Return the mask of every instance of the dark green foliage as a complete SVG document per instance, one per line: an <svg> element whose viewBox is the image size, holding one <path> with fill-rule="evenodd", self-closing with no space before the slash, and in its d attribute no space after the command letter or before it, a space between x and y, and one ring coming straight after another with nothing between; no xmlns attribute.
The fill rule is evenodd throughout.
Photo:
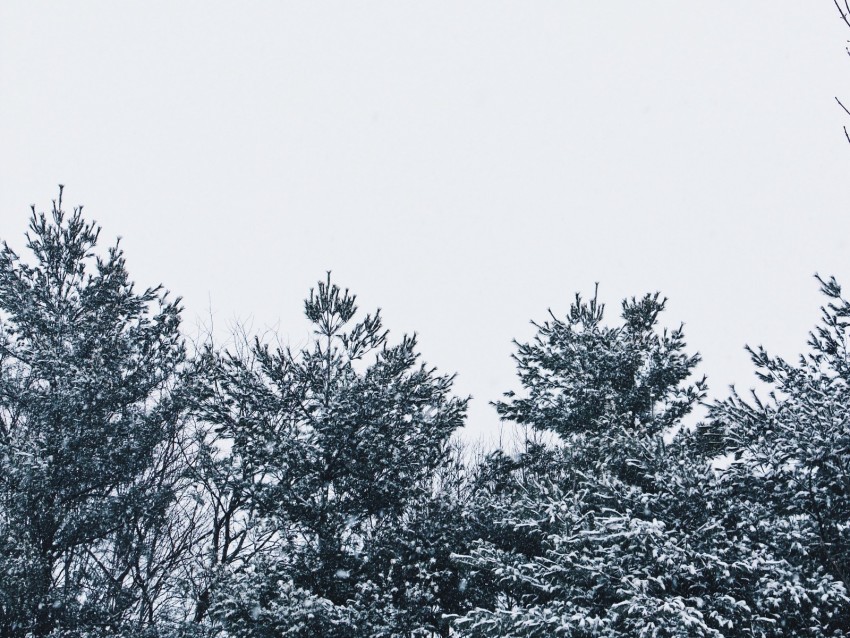
<svg viewBox="0 0 850 638"><path fill-rule="evenodd" d="M474 507L476 492L481 488L477 473L480 467L476 459L467 458L464 447L454 446L437 472L431 489L423 489L418 497L408 504L404 515L395 525L385 528L375 544L376 551L370 561L377 567L376 591L388 592L385 604L372 606L382 611L392 610L391 623L383 622L384 635L406 635L412 631L417 636L451 636L451 618L486 602L489 583L457 562L452 554L470 550L483 531L482 526L488 518L484 512L477 512Z"/></svg>
<svg viewBox="0 0 850 638"><path fill-rule="evenodd" d="M432 477L445 458L449 436L462 424L466 402L450 396L452 378L418 364L415 337L404 337L398 345L389 346L378 312L355 322L355 297L327 281L311 292L304 309L317 337L312 345L294 354L287 349L274 350L257 341L246 356L218 355L202 415L232 443L231 453L245 480L243 489L251 495L251 505L275 532L274 550L268 553L276 574L287 574L281 596L294 596L290 603L276 599L260 603L260 614L274 608L279 615L306 595L316 602L317 613L340 614L331 624L349 623L348 634L373 635L376 625L396 623L398 596L384 588L391 570L385 545L401 542L400 529L414 515L411 509L430 493ZM226 616L219 613L218 620L227 624Z"/></svg>
<svg viewBox="0 0 850 638"><path fill-rule="evenodd" d="M657 317L664 310L665 302L657 294L622 302L622 326L611 328L602 325L604 306L598 303L596 296L585 304L578 295L567 317L536 324L538 333L530 344L517 344L517 373L527 396L520 397L508 392L509 401L495 404L502 418L539 429L553 431L565 439L578 432L604 436L611 430L630 429L653 436L679 423L705 391L703 380L687 387L683 384L700 358L684 354L683 329L656 331Z"/></svg>
<svg viewBox="0 0 850 638"><path fill-rule="evenodd" d="M750 403L734 392L728 400L714 405L711 413L716 437L724 443L724 451L734 458L723 479L737 499L737 516L751 526L758 543L781 555L804 587L796 594L808 609L803 620L824 630L850 627L850 426L850 361L847 348L850 307L835 279L818 279L828 302L822 309L821 322L809 336L809 350L796 365L768 354L764 348L748 349L758 376L770 389L766 400L761 400L754 392Z"/></svg>
<svg viewBox="0 0 850 638"><path fill-rule="evenodd" d="M623 324L613 329L602 325L602 309L595 298L586 304L578 297L566 320L543 323L533 343L518 345L518 371L527 396L508 395L508 401L497 405L503 417L560 435L556 447L532 445L515 461L497 455L490 462L494 479L479 508L493 511L491 525L476 549L459 559L498 584L487 605L461 616L456 624L461 633L476 636L781 636L807 627L806 606L793 597L813 583L801 580L781 557L741 530L727 486L718 482L704 437L673 431L705 392L704 380L685 385L699 357L685 355L681 329L668 333L655 328L664 302L654 295L623 303Z"/></svg>
<svg viewBox="0 0 850 638"><path fill-rule="evenodd" d="M151 618L154 592L144 589L153 582L142 571L151 538L136 529L157 530L173 497L167 484L155 480L158 458L169 450L179 426L180 406L172 389L185 355L179 328L179 302L167 300L159 287L137 293L127 275L123 254L116 244L104 257L95 253L99 229L83 220L80 209L68 216L61 209L61 192L50 216L33 212L27 244L35 262L27 264L5 243L0 254L0 538L0 634L8 636L45 635L55 629L116 627L131 620L143 623Z"/></svg>
<svg viewBox="0 0 850 638"><path fill-rule="evenodd" d="M684 385L699 357L685 355L682 331L657 331L657 317L665 306L656 294L623 303L623 325L613 328L603 325L603 308L595 298L585 303L578 296L566 319L542 323L532 344L518 344L517 367L525 396L508 393L508 401L496 405L503 418L559 435L558 447L532 446L515 461L493 457L494 482L484 506L496 512L491 527L478 547L462 561L489 574L498 586L488 608L475 610L457 621L458 628L472 635L634 635L663 628L664 635L703 635L699 613L680 588L671 586L680 569L690 569L699 558L684 550L677 530L659 516L667 496L661 478L668 452L661 436L676 424L705 393L704 381Z"/></svg>
<svg viewBox="0 0 850 638"><path fill-rule="evenodd" d="M704 380L690 381L700 357L687 354L682 329L662 330L657 323L666 303L656 294L623 302L620 324L607 326L598 299L576 300L564 320L552 316L515 355L522 391L494 405L502 417L531 433L521 454L493 453L470 460L451 439L465 417L466 401L452 395L453 379L419 363L415 336L390 344L379 313L358 317L354 296L326 280L311 291L304 308L315 337L299 352L246 337L226 351L204 343L188 361L179 331L180 308L158 288L135 292L118 245L101 255L96 250L99 230L80 215L61 212L61 193L50 216L32 214L27 246L34 258L28 264L4 244L0 255L0 637L118 638L513 636L823 637L847 635L850 624L850 305L833 279L819 281L828 300L805 354L795 366L760 349L749 350L760 379L771 388L766 399L737 396L711 405L709 418L692 429L682 420L707 394Z"/></svg>

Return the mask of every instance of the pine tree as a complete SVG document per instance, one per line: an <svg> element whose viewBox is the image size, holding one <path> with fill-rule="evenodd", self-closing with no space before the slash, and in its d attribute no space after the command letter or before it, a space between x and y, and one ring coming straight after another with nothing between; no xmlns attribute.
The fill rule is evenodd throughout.
<svg viewBox="0 0 850 638"><path fill-rule="evenodd" d="M463 635L582 636L711 636L768 635L773 618L765 618L763 632L746 602L753 598L751 583L760 577L758 561L741 561L716 513L723 509L708 457L687 431L673 437L683 418L706 393L704 380L687 383L700 358L686 354L682 329L661 332L656 325L666 302L654 294L622 303L622 326L608 327L603 324L603 308L594 296L588 303L577 297L566 319L555 318L540 325L534 342L518 345L516 360L524 395L507 394L507 400L496 405L502 417L558 436L555 446L531 445L517 460L493 457L496 480L483 506L495 512L494 526L474 551L458 559L499 583L488 604L458 618L455 625Z"/></svg>
<svg viewBox="0 0 850 638"><path fill-rule="evenodd" d="M455 554L470 551L489 521L489 512L476 511L476 494L482 487L480 458L473 457L471 449L457 441L428 482L406 506L404 514L391 526L385 527L373 544L376 549L370 562L379 568L374 571L372 592L385 595L386 605L375 604L372 608L383 614L385 620L373 623L384 629L380 635L451 636L452 618L467 612L486 601L489 583L467 569L455 559Z"/></svg>
<svg viewBox="0 0 850 638"><path fill-rule="evenodd" d="M722 441L722 450L733 459L722 478L741 531L741 542L767 549L781 567L764 579L762 605L781 615L784 622L794 621L809 629L799 635L839 635L850 626L850 434L850 357L848 353L848 328L850 324L850 302L843 298L837 281L818 278L822 292L828 299L820 323L809 337L809 351L795 364L770 355L764 348L748 348L759 379L770 388L765 400L753 392L749 402L733 391L731 397L712 406L711 414L714 436Z"/></svg>
<svg viewBox="0 0 850 638"><path fill-rule="evenodd" d="M67 635L86 629L116 631L128 621L142 627L151 620L163 573L153 558L163 550L152 538L154 530L163 531L173 496L163 461L174 447L181 421L181 402L174 388L186 355L179 331L179 300L169 300L160 287L136 292L126 270L124 256L117 243L102 257L95 252L100 229L83 219L81 208L68 215L62 210L62 189L50 216L33 211L26 243L35 260L28 265L4 242L0 257L0 546L0 636L44 636L55 630Z"/></svg>
<svg viewBox="0 0 850 638"><path fill-rule="evenodd" d="M706 391L703 380L691 385L684 385L700 357L685 355L682 328L657 334L655 330L659 314L663 311L666 302L657 294L624 301L622 305L623 326L611 329L603 325L604 306L598 302L597 294L586 303L578 295L565 321L554 317L542 324L534 324L539 331L531 344L517 344L517 373L527 396L518 397L512 392L507 393L508 401L497 403L496 408L503 419L555 433L565 439L581 434L604 437L622 430L640 435L655 435L677 425Z"/></svg>
<svg viewBox="0 0 850 638"><path fill-rule="evenodd" d="M379 312L356 321L355 296L331 283L329 275L305 301L305 313L315 329L314 344L296 352L255 342L249 356L219 355L205 408L204 418L230 442L233 459L245 480L241 489L251 497L248 506L259 513L262 527L275 533L266 553L224 582L212 598L211 615L237 635L260 635L274 626L291 626L297 635L380 635L404 616L393 608L401 599L385 587L388 564L383 546L392 538L412 506L431 489L431 478L446 458L449 437L463 422L467 402L451 395L452 378L417 363L416 338L406 336L396 345L389 345Z"/></svg>

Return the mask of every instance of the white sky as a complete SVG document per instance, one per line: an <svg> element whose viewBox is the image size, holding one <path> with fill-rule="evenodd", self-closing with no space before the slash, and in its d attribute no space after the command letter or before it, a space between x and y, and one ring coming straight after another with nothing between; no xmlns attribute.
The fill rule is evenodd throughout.
<svg viewBox="0 0 850 638"><path fill-rule="evenodd" d="M834 274L850 288L848 189L849 152L835 95L850 99L850 60L843 50L850 35L830 0L547 2L395 2L0 2L0 237L21 248L31 202L44 211L63 182L68 206L80 203L103 227L103 239L122 235L131 273L140 287L161 282L184 297L188 332L211 312L222 332L235 319L277 328L294 346L306 342L301 300L326 270L357 294L363 311L381 306L391 335L418 331L424 360L458 375L456 391L472 395L469 435L495 439L499 425L489 402L515 386L511 338L531 338L530 320L566 312L576 290L591 294L595 280L613 318L622 297L658 290L669 297L667 324L685 323L690 348L701 351L712 392L721 398L734 380L742 390L754 384L744 344L762 344L787 357L800 352L821 304L812 273Z"/></svg>

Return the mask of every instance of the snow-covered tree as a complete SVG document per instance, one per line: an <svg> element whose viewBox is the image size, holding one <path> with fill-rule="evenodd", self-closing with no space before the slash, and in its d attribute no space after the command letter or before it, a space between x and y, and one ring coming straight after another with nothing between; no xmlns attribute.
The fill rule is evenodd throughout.
<svg viewBox="0 0 850 638"><path fill-rule="evenodd" d="M457 561L453 554L470 551L489 523L490 513L476 508L480 501L475 497L483 487L481 455L457 441L429 481L406 506L404 513L394 525L385 527L374 544L376 551L372 562L380 567L373 578L375 592L389 592L387 606L372 605L373 609L392 612L387 621L379 623L384 629L382 635L451 636L451 618L469 611L488 599L489 583Z"/></svg>
<svg viewBox="0 0 850 638"><path fill-rule="evenodd" d="M127 274L123 253L117 244L100 256L95 250L100 229L83 219L80 208L69 215L62 211L61 191L50 215L32 213L26 244L34 260L27 264L5 242L0 253L0 562L0 633L4 636L42 636L56 630L66 636L79 629L115 631L129 623L142 628L151 624L159 611L175 546L163 541L176 527L169 527L168 516L174 503L175 464L180 458L181 401L175 387L186 354L179 331L180 315L178 300L169 300L160 287L137 292Z"/></svg>
<svg viewBox="0 0 850 638"><path fill-rule="evenodd" d="M603 325L604 306L598 303L597 295L585 303L578 295L566 318L559 319L552 315L550 321L535 325L539 332L530 344L517 344L516 360L518 376L524 390L524 396L507 393L508 401L495 404L502 419L556 433L564 439L577 435L600 437L617 436L623 431L640 436L659 434L678 424L705 392L704 380L690 385L685 384L700 357L684 354L685 345L682 330L656 332L658 316L664 309L665 302L656 294L624 301L622 305L623 325L612 329Z"/></svg>
<svg viewBox="0 0 850 638"><path fill-rule="evenodd" d="M605 327L601 304L577 298L567 317L540 324L534 342L519 345L516 357L524 394L511 394L496 407L504 418L559 435L556 446L533 445L517 460L494 458L503 470L485 504L495 513L494 526L474 551L458 558L499 585L488 603L458 618L455 625L464 636L763 636L804 635L813 619L795 596L813 583L794 577L793 568L740 524L745 505L712 471L712 439L707 431L674 433L684 417L705 394L705 381L687 381L699 359L686 353L682 330L662 331L656 327L665 302L655 294L624 302L621 326Z"/></svg>
<svg viewBox="0 0 850 638"><path fill-rule="evenodd" d="M753 392L749 402L735 392L725 401L714 405L711 412L715 437L722 442L721 449L734 458L722 477L744 531L742 540L768 548L773 556L782 561L785 570L764 583L766 603L785 610L786 617L796 613L815 635L826 635L850 628L850 427L850 353L848 349L850 306L836 281L818 278L827 300L820 323L810 335L808 352L795 364L769 354L763 347L749 350L758 378L770 388L766 399Z"/></svg>
<svg viewBox="0 0 850 638"><path fill-rule="evenodd" d="M256 342L247 357L224 353L218 357L204 409L204 418L228 440L233 461L245 481L240 489L251 496L249 506L261 515L260 527L275 534L263 556L223 581L209 608L214 621L241 635L262 635L272 627L303 627L301 635L315 635L312 623L322 627L322 635L390 635L401 615L395 607L406 599L387 585L392 564L385 547L417 502L431 489L433 476L447 456L450 436L463 422L467 402L451 395L452 377L437 375L434 370L418 363L415 337L404 336L399 344L390 346L378 312L356 320L355 296L331 283L329 275L305 301L305 312L314 327L315 342L297 353Z"/></svg>

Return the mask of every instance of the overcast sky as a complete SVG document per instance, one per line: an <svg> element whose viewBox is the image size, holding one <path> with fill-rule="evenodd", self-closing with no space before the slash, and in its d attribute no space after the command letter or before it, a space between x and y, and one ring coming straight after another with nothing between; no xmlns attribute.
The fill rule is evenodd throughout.
<svg viewBox="0 0 850 638"><path fill-rule="evenodd" d="M382 307L391 336L417 331L424 360L458 376L456 390L472 396L469 436L497 437L498 420L488 403L515 386L511 339L533 336L529 320L566 312L575 292L592 293L596 281L613 320L622 297L659 290L669 298L666 324L685 323L689 346L702 353L713 396L723 397L732 381L745 390L754 384L745 342L791 357L802 350L821 303L813 273L833 274L850 287L850 146L843 137L844 117L833 96L850 98L850 60L844 50L849 34L830 0L471 2L39 2L0 2L0 237L21 248L31 202L46 211L62 182L67 205L81 204L103 227L103 239L122 235L131 274L140 286L161 283L184 298L187 332L211 315L222 335L234 321L250 322L256 332L271 326L296 347L307 341L301 300L326 270L357 294L364 311Z"/></svg>

